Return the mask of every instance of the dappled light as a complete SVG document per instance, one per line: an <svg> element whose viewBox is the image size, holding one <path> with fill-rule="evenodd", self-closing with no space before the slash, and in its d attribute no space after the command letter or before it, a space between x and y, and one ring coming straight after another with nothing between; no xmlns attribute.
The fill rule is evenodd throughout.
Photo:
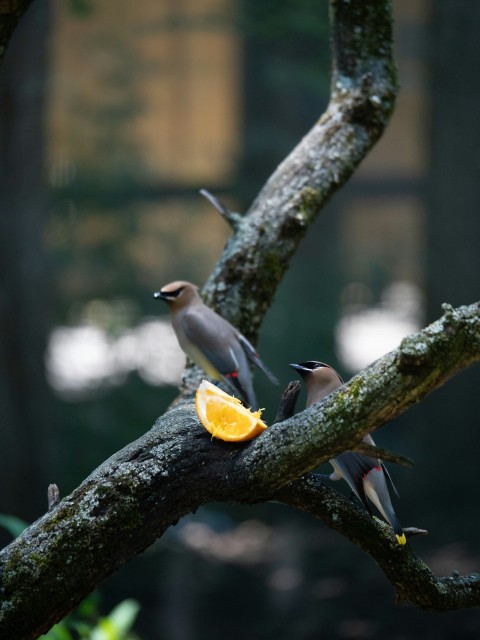
<svg viewBox="0 0 480 640"><path fill-rule="evenodd" d="M404 282L393 282L384 290L381 301L378 305L354 304L345 304L345 310L335 328L335 339L338 358L344 367L351 372L357 372L389 351L397 347L405 336L419 330L422 325L424 313L422 295L420 290L415 284ZM351 284L347 290L351 291L366 288L359 285L353 288ZM368 297L368 290L364 295Z"/></svg>
<svg viewBox="0 0 480 640"><path fill-rule="evenodd" d="M129 373L136 372L148 384L159 386L164 385L178 385L185 362L185 357L179 346L169 322L162 320L146 319L135 327L115 337L110 336L104 328L91 324L87 324L74 327L56 327L50 337L46 359L49 382L58 394L66 398L87 398L90 394L103 387L116 386L122 384Z"/></svg>

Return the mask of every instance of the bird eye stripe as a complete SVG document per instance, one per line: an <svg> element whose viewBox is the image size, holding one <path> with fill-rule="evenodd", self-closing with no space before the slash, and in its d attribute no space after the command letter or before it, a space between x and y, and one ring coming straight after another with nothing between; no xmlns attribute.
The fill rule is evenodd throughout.
<svg viewBox="0 0 480 640"><path fill-rule="evenodd" d="M176 290L164 292L162 291L161 293L166 296L175 298L183 291L184 287L181 287Z"/></svg>

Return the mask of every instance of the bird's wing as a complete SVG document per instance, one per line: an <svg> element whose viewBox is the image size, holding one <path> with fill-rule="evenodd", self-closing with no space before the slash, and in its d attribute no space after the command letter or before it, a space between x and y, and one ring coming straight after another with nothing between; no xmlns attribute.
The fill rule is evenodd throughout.
<svg viewBox="0 0 480 640"><path fill-rule="evenodd" d="M237 337L243 349L249 360L259 368L268 378L273 384L277 385L280 383L276 377L263 362L260 358L259 355L251 343L239 332L237 332Z"/></svg>
<svg viewBox="0 0 480 640"><path fill-rule="evenodd" d="M397 489L393 481L387 468L383 462L381 465L385 475L390 485L397 497L400 497Z"/></svg>
<svg viewBox="0 0 480 640"><path fill-rule="evenodd" d="M239 365L238 360L229 345L231 338L232 329L229 324L216 314L212 318L209 313L204 310L201 314L192 310L183 317L183 327L185 334L188 339L202 354L222 376L228 376L238 371Z"/></svg>
<svg viewBox="0 0 480 640"><path fill-rule="evenodd" d="M401 544L405 544L405 538L402 529L391 502L390 496L388 490L386 477L384 473L384 467L381 465L367 475L364 481L364 491L367 496L377 508L384 518L388 521L395 532L398 540Z"/></svg>
<svg viewBox="0 0 480 640"><path fill-rule="evenodd" d="M363 478L373 469L380 465L376 459L353 452L348 452L342 454L334 459L335 463L341 474L368 511L370 512L370 508L366 498L363 483Z"/></svg>
<svg viewBox="0 0 480 640"><path fill-rule="evenodd" d="M399 498L399 494L387 468L385 464L379 460L377 460L377 465L380 464L389 483L391 487L397 496ZM374 446L376 444L370 434L368 434L363 438L363 442L365 442Z"/></svg>

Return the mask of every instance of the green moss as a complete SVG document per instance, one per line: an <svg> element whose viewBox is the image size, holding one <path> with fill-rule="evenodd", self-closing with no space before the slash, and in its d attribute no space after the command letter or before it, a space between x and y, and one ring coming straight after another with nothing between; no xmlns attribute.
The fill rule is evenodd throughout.
<svg viewBox="0 0 480 640"><path fill-rule="evenodd" d="M271 282L269 281L279 282L283 275L284 271L284 266L282 261L276 252L274 252L265 254L262 266L260 271L257 275L259 281L262 282Z"/></svg>
<svg viewBox="0 0 480 640"><path fill-rule="evenodd" d="M303 222L306 223L310 221L314 217L317 212L318 208L323 201L323 193L321 189L316 189L307 185L300 191L300 198L299 215L303 217Z"/></svg>
<svg viewBox="0 0 480 640"><path fill-rule="evenodd" d="M354 397L353 398L357 399L360 395L365 385L364 379L360 378L356 378L351 384L350 382L349 390L349 394Z"/></svg>
<svg viewBox="0 0 480 640"><path fill-rule="evenodd" d="M13 552L9 554L8 559L5 565L4 575L8 576L16 573L21 566L22 554L21 550L18 548L13 551Z"/></svg>

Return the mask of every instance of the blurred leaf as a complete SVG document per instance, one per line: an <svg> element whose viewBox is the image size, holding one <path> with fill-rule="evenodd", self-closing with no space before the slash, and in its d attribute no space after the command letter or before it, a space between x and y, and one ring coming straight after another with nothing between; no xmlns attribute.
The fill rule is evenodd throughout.
<svg viewBox="0 0 480 640"><path fill-rule="evenodd" d="M78 606L76 610L76 615L80 620L91 619L98 617L101 598L99 591L95 591L87 596Z"/></svg>
<svg viewBox="0 0 480 640"><path fill-rule="evenodd" d="M108 616L101 618L96 626L94 621L98 619L98 607L100 599L98 592L94 592L81 603L75 612L56 625L45 635L40 636L40 640L72 640L79 638L87 640L131 640L135 637L130 632L141 606L133 599L127 599L114 608Z"/></svg>
<svg viewBox="0 0 480 640"><path fill-rule="evenodd" d="M114 608L108 617L101 619L97 627L92 630L91 640L127 640L127 635L134 623L140 608L139 603L132 599L127 599Z"/></svg>
<svg viewBox="0 0 480 640"><path fill-rule="evenodd" d="M82 638L80 639L90 640L91 636L92 623L89 623L81 621L79 622L75 622L71 625L73 630L78 634L74 637Z"/></svg>
<svg viewBox="0 0 480 640"><path fill-rule="evenodd" d="M15 516L3 514L0 514L0 526L4 528L15 538L17 537L29 526L28 523Z"/></svg>
<svg viewBox="0 0 480 640"><path fill-rule="evenodd" d="M72 636L67 627L66 623L63 621L53 627L47 634L40 636L39 640L73 640Z"/></svg>

